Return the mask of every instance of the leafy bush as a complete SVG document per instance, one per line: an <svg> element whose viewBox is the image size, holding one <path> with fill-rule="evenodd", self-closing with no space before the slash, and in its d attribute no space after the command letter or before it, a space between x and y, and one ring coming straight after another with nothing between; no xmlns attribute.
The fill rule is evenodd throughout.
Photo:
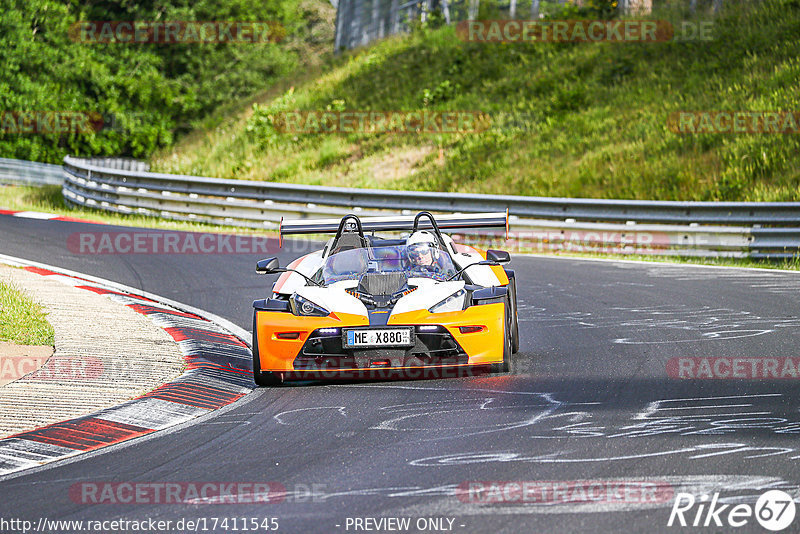
<svg viewBox="0 0 800 534"><path fill-rule="evenodd" d="M113 0L106 2L59 2L55 0L10 0L4 4L0 19L0 112L35 111L89 112L103 116L104 128L97 132L36 134L0 133L0 156L58 163L64 155L117 155L143 158L172 142L174 135L188 132L220 105L253 95L286 76L311 56L308 46L319 41L327 48L333 33L316 31L329 24L330 6L316 0L274 0L266 3L241 0L201 0L189 3L178 0L154 3ZM70 28L78 21L274 21L285 27L287 38L281 43L195 43L167 44L86 43L70 39Z"/></svg>

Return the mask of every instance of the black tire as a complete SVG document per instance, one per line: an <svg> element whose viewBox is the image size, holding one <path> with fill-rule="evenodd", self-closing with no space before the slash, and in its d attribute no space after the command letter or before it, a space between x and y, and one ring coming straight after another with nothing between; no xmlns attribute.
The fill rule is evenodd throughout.
<svg viewBox="0 0 800 534"><path fill-rule="evenodd" d="M510 371L511 358L513 351L511 335L512 329L511 311L508 298L506 299L505 306L505 318L504 341L503 359L501 363L493 364L491 370L497 373L505 373Z"/></svg>
<svg viewBox="0 0 800 534"><path fill-rule="evenodd" d="M256 324L256 312L254 312L253 321L252 350L251 350L253 357L253 377L254 381L258 386L267 387L279 385L283 383L283 375L280 373L266 372L262 372L260 368L260 362Z"/></svg>
<svg viewBox="0 0 800 534"><path fill-rule="evenodd" d="M517 353L519 349L520 345L518 321L517 301L516 282L515 278L510 278L509 283L509 296L511 304L512 324L511 332L512 344L512 353Z"/></svg>

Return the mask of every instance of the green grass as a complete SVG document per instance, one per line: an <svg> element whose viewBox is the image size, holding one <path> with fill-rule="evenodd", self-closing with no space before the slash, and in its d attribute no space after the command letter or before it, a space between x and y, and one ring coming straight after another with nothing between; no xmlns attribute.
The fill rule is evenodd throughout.
<svg viewBox="0 0 800 534"><path fill-rule="evenodd" d="M657 263L734 267L797 271L800 270L800 258L773 260L766 260L746 258L728 258L722 257L716 258L664 256L633 254L589 253L562 252L562 253L541 254L537 253L533 255L566 257L608 259L627 261L639 261Z"/></svg>
<svg viewBox="0 0 800 534"><path fill-rule="evenodd" d="M121 214L94 209L78 207L65 203L59 186L28 187L22 186L0 186L0 209L52 213L62 216L123 226L197 232L218 232L248 234L257 234L256 230L231 226L216 225L197 222L174 221L140 214Z"/></svg>
<svg viewBox="0 0 800 534"><path fill-rule="evenodd" d="M326 61L317 74L284 82L285 91L265 93L259 103L247 102L214 127L199 130L151 159L155 170L230 178L363 187L621 199L790 201L800 199L800 135L677 135L666 128L669 113L681 110L800 110L800 0L730 1L713 23L713 42L484 44L461 42L452 27L417 30L410 35L396 36ZM478 134L288 135L277 132L272 121L277 112L289 110L471 110L516 117ZM666 10L648 17L680 21L686 14Z"/></svg>
<svg viewBox="0 0 800 534"><path fill-rule="evenodd" d="M774 269L796 271L800 270L800 256L794 256L790 258L754 259L756 258L678 256L672 256L656 254L626 253L617 253L587 250L573 250L551 251L544 247L527 246L516 243L509 249L504 239L488 239L484 237L475 242L464 241L485 250L491 248L513 250L513 254L552 257L607 259L696 265L719 266L746 268Z"/></svg>
<svg viewBox="0 0 800 534"><path fill-rule="evenodd" d="M4 341L24 345L54 345L54 329L48 322L42 307L34 302L21 291L8 283L0 281L0 341Z"/></svg>

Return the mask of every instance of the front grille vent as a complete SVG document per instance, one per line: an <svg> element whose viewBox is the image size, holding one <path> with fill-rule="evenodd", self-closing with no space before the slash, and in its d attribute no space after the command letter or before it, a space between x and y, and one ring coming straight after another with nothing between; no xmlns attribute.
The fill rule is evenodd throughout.
<svg viewBox="0 0 800 534"><path fill-rule="evenodd" d="M366 273L360 278L357 290L360 293L371 295L391 295L407 288L407 277L405 273L401 272L391 272L387 273Z"/></svg>

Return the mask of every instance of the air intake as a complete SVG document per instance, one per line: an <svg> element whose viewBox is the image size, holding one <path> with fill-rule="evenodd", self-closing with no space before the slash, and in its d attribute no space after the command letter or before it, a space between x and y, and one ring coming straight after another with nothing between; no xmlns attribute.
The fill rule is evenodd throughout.
<svg viewBox="0 0 800 534"><path fill-rule="evenodd" d="M407 288L407 277L405 273L401 272L392 272L390 273L366 273L360 278L357 290L359 293L373 295L391 295Z"/></svg>

